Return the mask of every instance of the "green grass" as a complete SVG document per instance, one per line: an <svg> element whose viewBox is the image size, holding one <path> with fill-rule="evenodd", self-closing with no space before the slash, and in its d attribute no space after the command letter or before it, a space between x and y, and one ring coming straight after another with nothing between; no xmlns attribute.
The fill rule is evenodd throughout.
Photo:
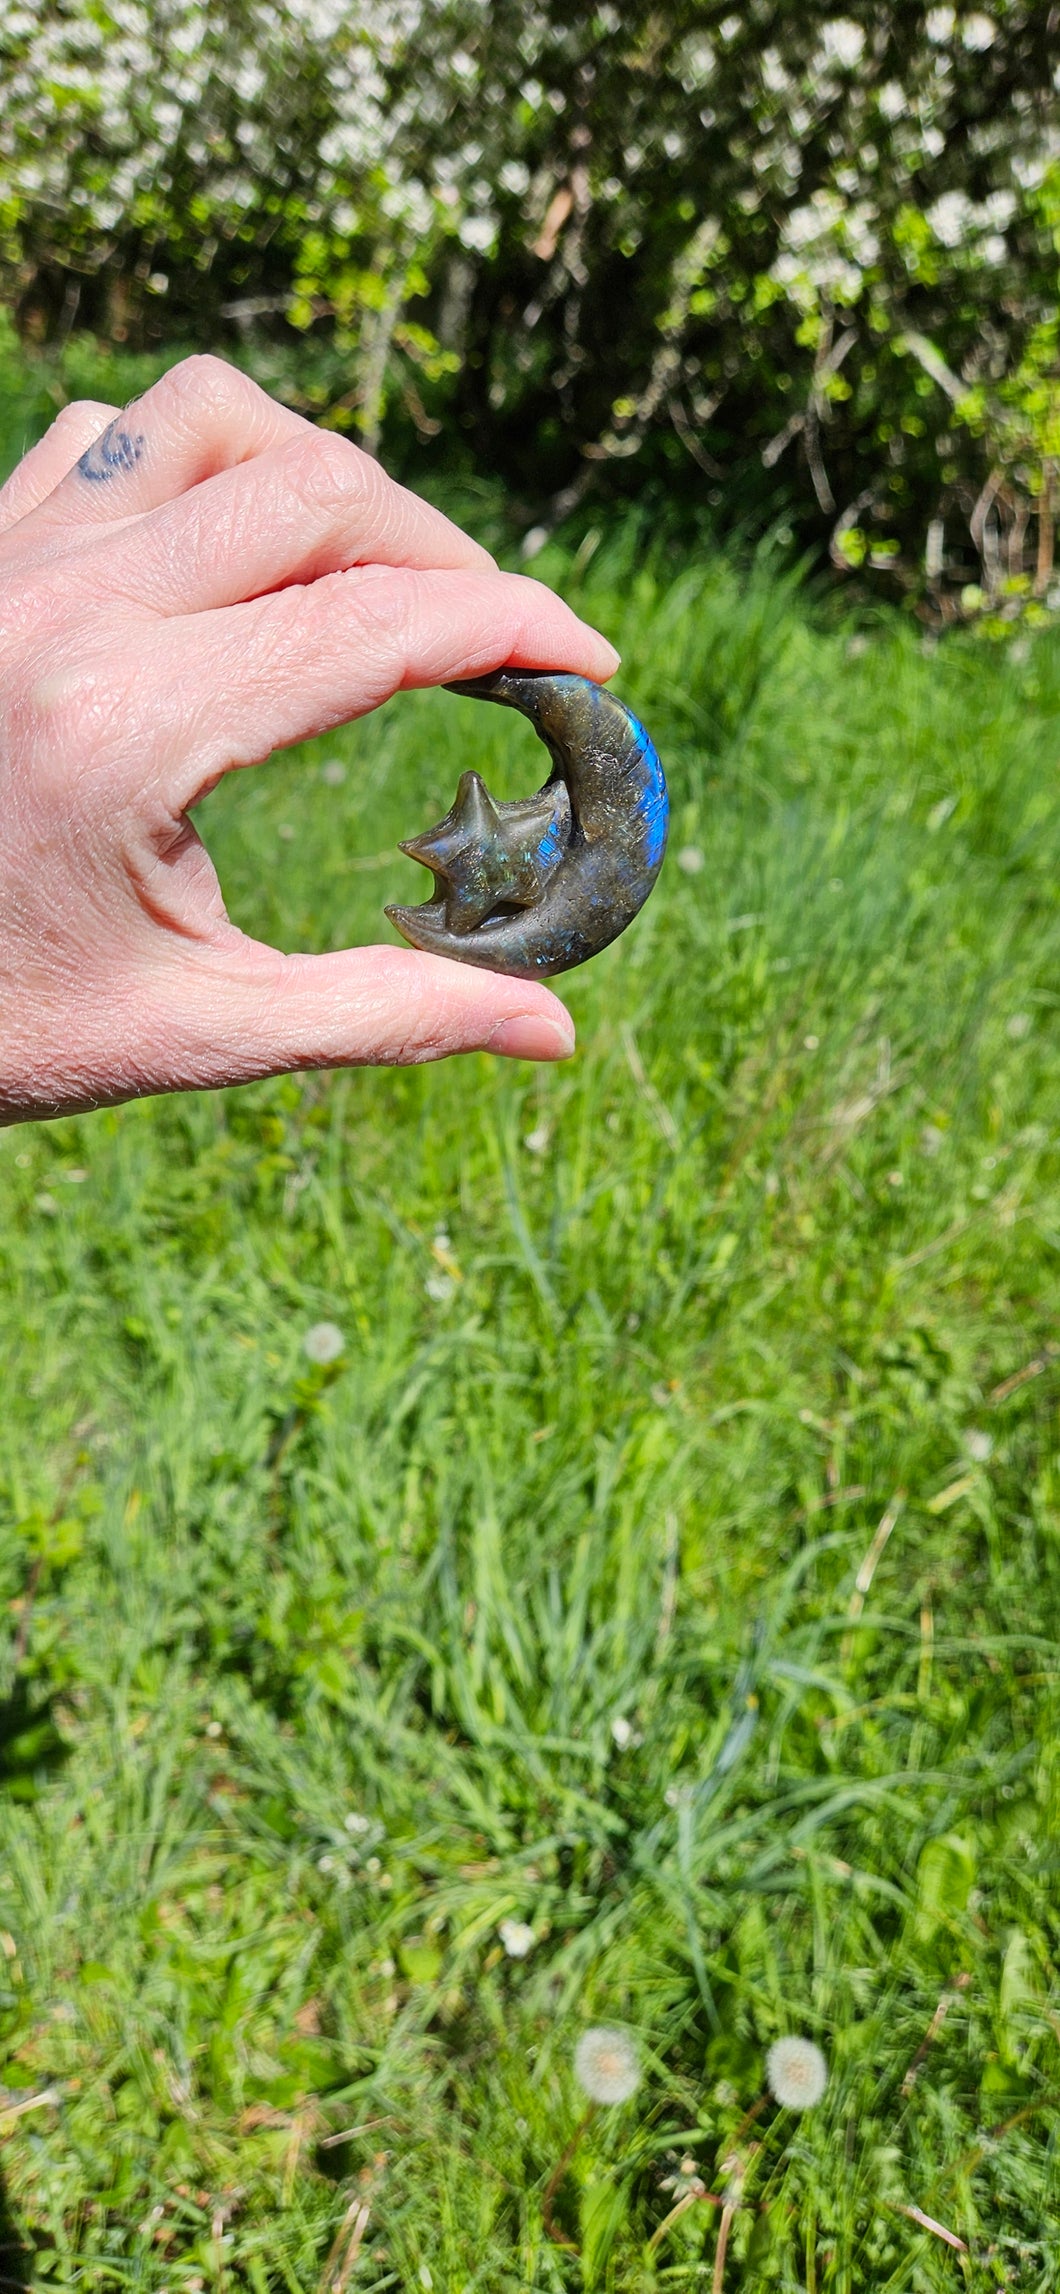
<svg viewBox="0 0 1060 2294"><path fill-rule="evenodd" d="M674 784L673 853L652 903L621 943L563 985L581 1030L577 1059L548 1072L492 1063L286 1081L0 1135L0 1569L6 1621L0 1826L0 2149L9 2216L5 2279L100 2288L460 2290L711 2288L721 2209L699 2198L659 2237L686 2156L718 2197L743 2162L726 2289L1054 2289L1060 2275L1059 1753L1060 1447L1058 1443L1060 647L1047 637L1024 659L959 643L926 657L909 628L831 629L770 565L646 571L634 529L587 562L545 564L624 646L621 685L654 730ZM379 937L381 904L419 886L393 844L438 814L471 755L501 791L531 786L538 756L525 725L428 694L224 786L202 816L235 915L289 947ZM589 2021L629 2031L644 2071L635 2099L583 2124L572 2051ZM761 2099L767 2046L786 2031L815 2037L831 2064L825 2100L801 2119ZM340 1360L314 1369L303 1339L323 1319L346 1335ZM525 1960L502 1949L507 1917L536 1931Z"/></svg>

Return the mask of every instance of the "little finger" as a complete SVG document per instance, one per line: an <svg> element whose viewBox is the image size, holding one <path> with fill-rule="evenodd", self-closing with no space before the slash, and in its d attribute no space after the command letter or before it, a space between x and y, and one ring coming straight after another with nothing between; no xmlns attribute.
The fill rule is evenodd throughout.
<svg viewBox="0 0 1060 2294"><path fill-rule="evenodd" d="M75 401L62 408L43 438L25 454L0 492L0 532L4 532L44 501L75 466L80 455L98 438L108 422L116 419L119 410L103 402Z"/></svg>

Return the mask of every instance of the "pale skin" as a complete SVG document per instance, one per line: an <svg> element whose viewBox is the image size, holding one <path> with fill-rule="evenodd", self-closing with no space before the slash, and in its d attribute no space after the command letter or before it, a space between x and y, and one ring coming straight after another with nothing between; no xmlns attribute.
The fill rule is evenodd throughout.
<svg viewBox="0 0 1060 2294"><path fill-rule="evenodd" d="M477 1048L538 1061L568 1056L575 1040L567 1010L549 990L395 946L352 948L321 956L285 955L242 934L227 917L214 869L188 813L224 774L374 709L398 691L477 675L504 662L608 678L618 663L612 647L539 583L499 571L485 551L352 444L302 421L220 360L185 360L125 411L94 402L69 405L0 492L0 1123L86 1110L147 1093L217 1087L302 1068L422 1062Z"/></svg>

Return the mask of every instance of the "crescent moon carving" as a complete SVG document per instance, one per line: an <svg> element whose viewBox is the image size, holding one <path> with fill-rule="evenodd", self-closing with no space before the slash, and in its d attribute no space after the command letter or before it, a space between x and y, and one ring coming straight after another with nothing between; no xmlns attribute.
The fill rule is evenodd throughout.
<svg viewBox="0 0 1060 2294"><path fill-rule="evenodd" d="M666 847L669 801L660 759L643 725L616 696L582 676L504 668L481 678L447 686L448 691L514 708L528 718L553 759L553 771L535 797L497 804L475 771L462 774L454 806L437 827L402 844L400 849L433 871L434 895L419 906L387 906L386 914L413 947L526 979L553 976L581 964L620 936L642 907L658 876Z"/></svg>

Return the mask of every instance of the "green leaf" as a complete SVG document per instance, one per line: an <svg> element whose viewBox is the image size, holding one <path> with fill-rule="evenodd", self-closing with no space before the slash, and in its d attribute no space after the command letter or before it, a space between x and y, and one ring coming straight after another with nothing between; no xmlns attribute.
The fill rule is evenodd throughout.
<svg viewBox="0 0 1060 2294"><path fill-rule="evenodd" d="M617 2236L627 2219L629 2206L629 2186L600 2179L589 2181L582 2189L580 2196L580 2225L584 2282L587 2287L595 2286L608 2259Z"/></svg>
<svg viewBox="0 0 1060 2294"><path fill-rule="evenodd" d="M1009 2065L1018 2059L1021 2030L1021 2013L1037 1996L1037 1963L1030 1939L1022 1929L1014 1927L1010 1932L1003 1960L998 2002L1003 2060Z"/></svg>
<svg viewBox="0 0 1060 2294"><path fill-rule="evenodd" d="M928 1841L921 1853L917 1874L915 1929L918 1939L929 1941L940 1928L957 1919L965 1910L976 1876L975 1852L966 1838L950 1833Z"/></svg>
<svg viewBox="0 0 1060 2294"><path fill-rule="evenodd" d="M437 1980L442 1964L442 1953L437 1944L428 1939L416 1937L407 1939L399 1948L398 1955L400 1967L407 1980L416 1985L430 1984Z"/></svg>

